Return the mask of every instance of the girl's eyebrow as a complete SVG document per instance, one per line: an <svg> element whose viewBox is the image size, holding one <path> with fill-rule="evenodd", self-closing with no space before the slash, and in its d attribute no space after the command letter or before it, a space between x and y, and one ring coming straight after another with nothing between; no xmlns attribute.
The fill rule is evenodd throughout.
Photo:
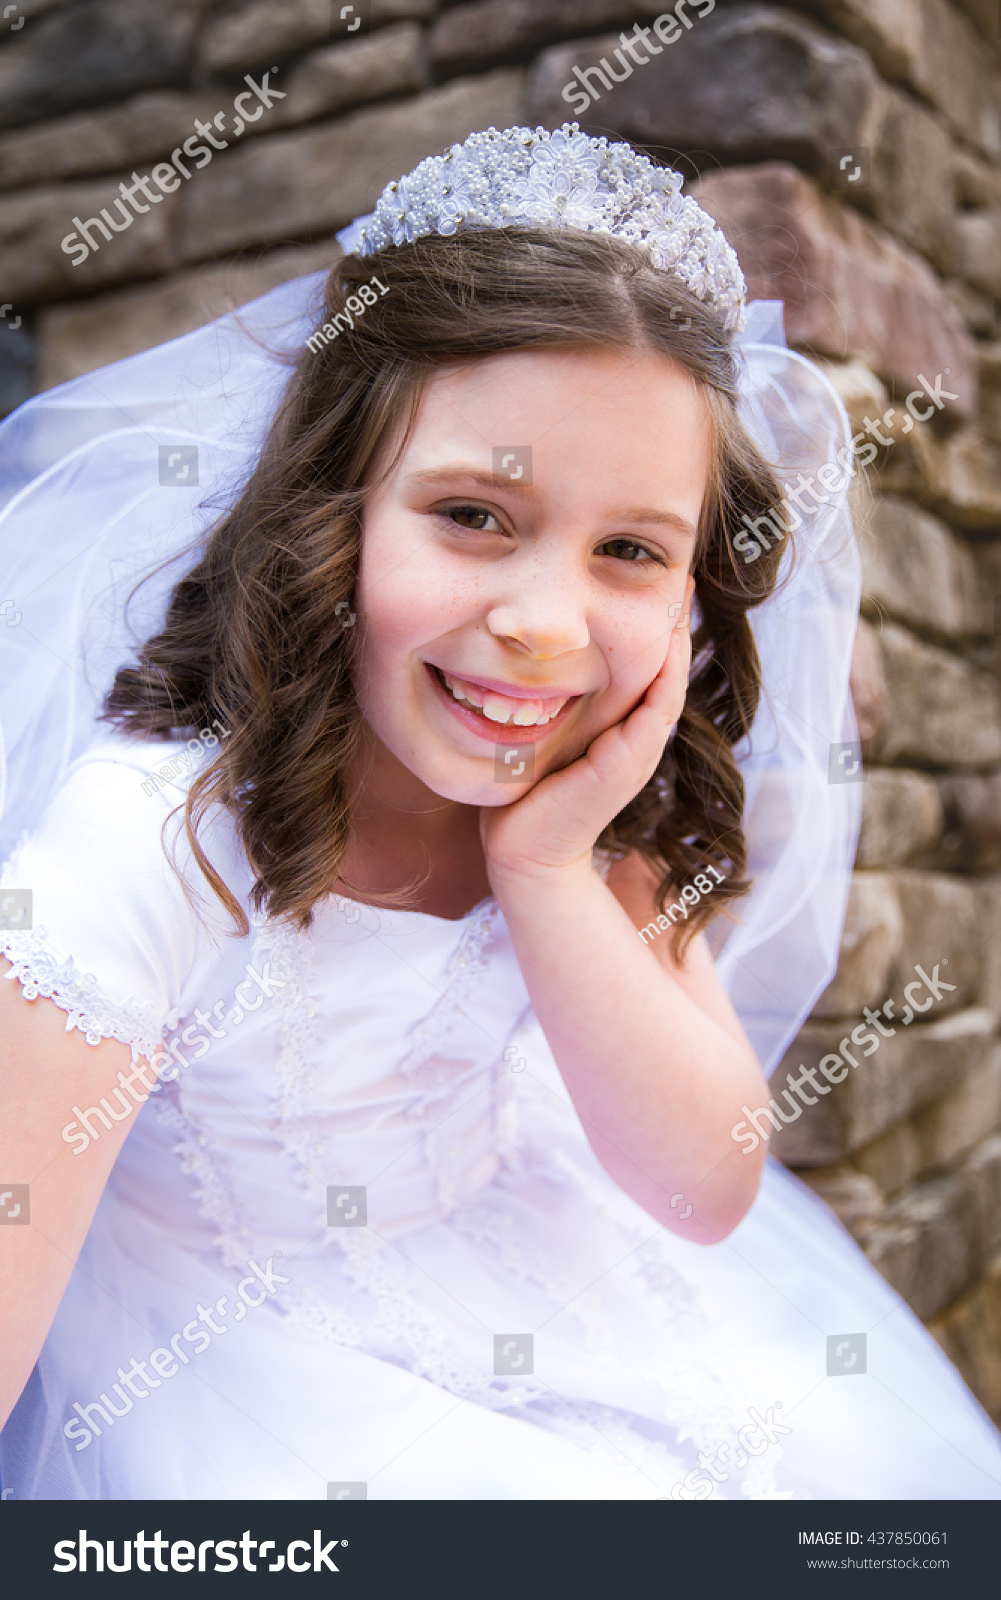
<svg viewBox="0 0 1001 1600"><path fill-rule="evenodd" d="M502 488L520 493L533 493L532 486L519 483L503 475L486 472L461 464L450 464L413 473L411 477L413 482L436 482L449 478L460 478L468 482L484 488L493 489Z"/></svg>
<svg viewBox="0 0 1001 1600"><path fill-rule="evenodd" d="M520 484L501 475L490 473L461 464L452 464L413 473L411 477L413 482L439 482L448 478L460 478L472 484L489 489L500 488L520 494L530 495L537 492L532 485ZM645 507L631 507L613 511L606 520L613 522L646 523L665 526L694 541L698 532L689 520L674 512Z"/></svg>
<svg viewBox="0 0 1001 1600"><path fill-rule="evenodd" d="M619 509L610 514L608 521L638 523L651 523L670 527L680 534L693 540L697 537L697 530L689 520L677 513L669 511L662 511L654 508L640 507Z"/></svg>

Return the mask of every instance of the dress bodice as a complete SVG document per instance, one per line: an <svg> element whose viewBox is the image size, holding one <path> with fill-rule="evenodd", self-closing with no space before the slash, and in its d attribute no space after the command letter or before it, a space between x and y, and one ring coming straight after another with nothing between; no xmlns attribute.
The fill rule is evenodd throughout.
<svg viewBox="0 0 1001 1600"><path fill-rule="evenodd" d="M458 923L413 912L379 910L335 896L321 904L309 934L264 922L217 964L214 992L185 996L185 1010L164 1041L180 1065L170 1100L227 1172L241 1213L240 1229L298 1235L305 1245L325 1223L326 1189L339 1185L363 1190L368 1222L386 1236L445 1218L492 1181L501 1161L512 1079L505 1051L529 1004L497 902L487 899Z"/></svg>

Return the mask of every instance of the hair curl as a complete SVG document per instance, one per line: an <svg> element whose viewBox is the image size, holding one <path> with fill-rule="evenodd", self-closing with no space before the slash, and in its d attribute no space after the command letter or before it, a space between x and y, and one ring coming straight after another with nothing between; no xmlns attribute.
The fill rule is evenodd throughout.
<svg viewBox="0 0 1001 1600"><path fill-rule="evenodd" d="M776 587L781 545L748 564L733 549L743 516L755 517L782 502L778 481L737 417L735 355L718 315L671 276L652 268L644 252L610 237L515 228L417 240L366 259L346 255L333 266L326 285L324 323L376 274L387 290L330 346L303 350L256 466L236 503L213 529L201 557L172 592L163 627L116 676L103 716L132 735L185 736L215 719L230 731L212 762L192 783L184 807L185 830L196 861L243 933L247 916L200 848L197 829L208 808L219 804L233 813L254 879L252 906L309 927L316 903L334 891L352 827L346 773L361 741L361 719L352 690L352 630L341 625L356 583L363 513L381 443L398 432L405 443L429 380L443 363L520 349L592 346L660 352L689 372L706 398L713 433L712 462L693 566L698 609L687 703L655 775L597 841L617 856L636 850L658 873L658 908L703 865L713 864L726 880L671 935L677 954L710 917L747 889L743 781L732 748L749 732L760 694L760 667L747 613Z"/></svg>

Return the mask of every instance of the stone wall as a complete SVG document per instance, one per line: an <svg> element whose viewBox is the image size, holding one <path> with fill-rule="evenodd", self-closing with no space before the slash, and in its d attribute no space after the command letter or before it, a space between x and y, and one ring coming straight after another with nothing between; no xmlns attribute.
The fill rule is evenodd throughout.
<svg viewBox="0 0 1001 1600"><path fill-rule="evenodd" d="M333 234L416 160L484 125L562 121L571 111L562 88L584 81L599 92L579 115L588 130L623 135L682 168L737 247L753 295L784 298L791 341L823 363L872 449L860 519L866 589L853 678L865 759L864 825L838 974L774 1082L845 1054L859 1064L773 1137L773 1148L837 1209L876 1265L925 1319L990 1411L1001 1418L1001 709L997 637L1001 565L1001 46L997 0L823 0L791 6L684 0L669 13L643 0L361 0L345 17L327 0L23 0L0 27L0 407L7 411L29 393L181 333L334 255ZM197 117L222 147L137 217L76 265L60 240L192 138ZM620 33L662 17L650 47L614 59ZM233 103L247 75L284 98L243 100L249 119L237 130ZM913 988L918 965L934 990ZM609 57L621 82L601 78ZM865 1007L881 1026L865 1034Z"/></svg>

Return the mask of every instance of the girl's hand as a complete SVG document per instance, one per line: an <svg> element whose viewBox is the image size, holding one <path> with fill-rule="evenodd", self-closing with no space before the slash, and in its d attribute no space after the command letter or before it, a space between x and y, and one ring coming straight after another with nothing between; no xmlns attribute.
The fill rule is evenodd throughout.
<svg viewBox="0 0 1001 1600"><path fill-rule="evenodd" d="M496 888L495 878L544 877L573 865L591 867L591 852L602 831L640 791L655 772L671 732L684 708L691 660L690 613L691 580L683 614L673 630L664 664L649 686L642 700L623 720L600 733L584 754L569 766L542 779L520 799L506 807L480 808L481 837L491 884Z"/></svg>

